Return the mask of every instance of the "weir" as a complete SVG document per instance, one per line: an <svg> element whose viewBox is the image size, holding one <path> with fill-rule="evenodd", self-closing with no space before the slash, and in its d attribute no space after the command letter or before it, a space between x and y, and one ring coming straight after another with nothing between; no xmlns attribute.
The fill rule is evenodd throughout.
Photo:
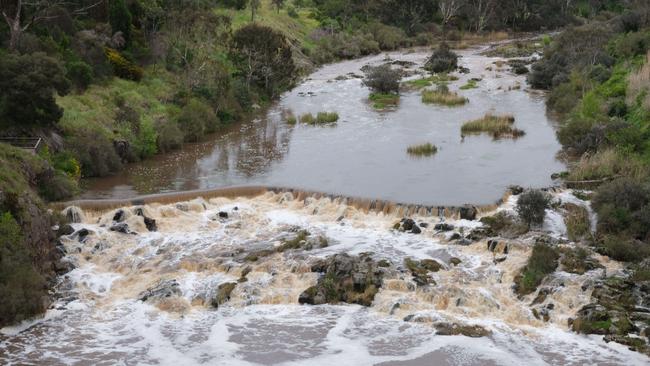
<svg viewBox="0 0 650 366"><path fill-rule="evenodd" d="M493 204L453 206L426 205L414 203L404 203L387 200L362 198L329 193L284 187L258 186L236 186L223 188L164 193L140 196L128 199L112 199L78 200L53 203L49 206L56 210L61 210L71 206L75 206L85 210L100 212L127 206L135 206L153 204L168 204L202 198L208 200L214 198L253 198L269 193L280 195L289 193L295 201L304 201L308 199L328 199L336 203L349 206L366 213L372 212L398 216L438 216L442 208L445 218L459 219L461 215L461 210L468 209L475 209L477 214L493 211L510 196L510 191L506 192L503 197Z"/></svg>

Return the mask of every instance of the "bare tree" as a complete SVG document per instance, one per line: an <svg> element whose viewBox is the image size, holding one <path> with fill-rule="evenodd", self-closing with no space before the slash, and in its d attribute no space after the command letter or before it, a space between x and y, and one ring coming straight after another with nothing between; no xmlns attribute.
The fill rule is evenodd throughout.
<svg viewBox="0 0 650 366"><path fill-rule="evenodd" d="M0 7L2 15L8 26L10 32L9 49L14 51L23 33L28 30L28 28L42 21L58 18L59 14L53 10L69 6L77 5L71 13L75 15L83 14L88 10L102 3L105 0L100 0L90 5L84 6L80 6L64 0L0 0Z"/></svg>
<svg viewBox="0 0 650 366"><path fill-rule="evenodd" d="M482 32L487 26L493 15L495 10L496 0L471 0L471 4L473 13L474 27L477 32Z"/></svg>
<svg viewBox="0 0 650 366"><path fill-rule="evenodd" d="M461 0L440 0L438 4L439 9L442 17L442 21L443 27L447 25L453 18L457 16L463 4Z"/></svg>

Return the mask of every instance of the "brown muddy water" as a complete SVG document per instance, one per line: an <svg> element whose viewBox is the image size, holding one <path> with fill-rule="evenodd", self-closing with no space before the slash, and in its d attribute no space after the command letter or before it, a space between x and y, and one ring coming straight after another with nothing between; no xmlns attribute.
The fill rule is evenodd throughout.
<svg viewBox="0 0 650 366"><path fill-rule="evenodd" d="M516 184L528 187L545 187L551 185L550 174L566 169L555 157L560 148L555 136L554 121L546 113L544 95L527 89L524 76L512 75L507 65L500 68L493 63L503 59L480 56L481 47L461 51L460 65L469 68L470 74L458 74L460 80L450 83L450 89L455 92L471 78L481 78L477 89L459 90L470 101L467 105L455 108L422 104L419 91L403 91L400 104L396 110L380 112L373 109L367 100L369 91L359 78L336 79L350 74L363 75L360 69L365 65L380 65L387 59L416 62L408 71L419 72L429 52L396 52L324 66L292 91L285 93L264 117L238 126L205 142L185 145L182 150L129 166L125 171L116 176L85 181L86 192L79 198L128 198L136 195L246 185L262 185L297 188L364 198L382 199L408 203L447 205L495 203L508 185ZM527 134L518 140L506 139L495 141L488 135L461 137L460 128L464 122L481 117L488 112L513 114L516 119L516 126ZM288 109L299 115L307 112L336 111L341 119L333 126L286 125L282 116ZM438 146L439 152L431 158L412 158L405 151L409 145L430 142Z"/></svg>

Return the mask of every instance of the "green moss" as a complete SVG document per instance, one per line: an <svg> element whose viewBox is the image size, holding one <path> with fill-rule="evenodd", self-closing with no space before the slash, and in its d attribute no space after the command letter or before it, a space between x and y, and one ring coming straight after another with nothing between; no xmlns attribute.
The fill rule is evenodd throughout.
<svg viewBox="0 0 650 366"><path fill-rule="evenodd" d="M547 275L555 271L558 265L558 259L559 255L557 250L548 245L542 244L536 244L533 248L532 252L525 266L515 278L515 291L520 295L526 295L535 291L539 285Z"/></svg>

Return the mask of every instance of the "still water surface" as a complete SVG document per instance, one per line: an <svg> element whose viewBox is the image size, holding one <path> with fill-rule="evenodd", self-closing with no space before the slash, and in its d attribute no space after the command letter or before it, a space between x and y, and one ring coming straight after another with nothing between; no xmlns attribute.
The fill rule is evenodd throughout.
<svg viewBox="0 0 650 366"><path fill-rule="evenodd" d="M408 203L455 205L464 203L487 204L499 199L508 185L516 184L528 187L543 187L552 184L550 175L565 168L555 157L561 147L556 139L552 120L546 113L544 95L527 89L525 77L512 74L507 66L500 69L493 63L501 59L482 56L479 48L461 51L460 65L469 68L470 72L451 84L450 89L455 91L470 78L481 78L477 89L458 91L470 100L466 106L453 108L422 104L419 90L403 91L400 105L396 110L380 112L373 109L368 100L369 91L358 77L336 80L339 76L351 74L363 75L362 66L384 64L387 58L418 63L408 71L419 72L429 52L397 52L329 65L318 70L292 91L285 93L263 118L233 127L230 131L202 143L186 145L182 150L133 165L117 176L85 181L87 189L82 198L125 198L143 194L244 185L267 185L305 189L368 198L378 198ZM486 112L514 114L517 128L525 130L526 136L516 140L506 139L495 141L489 136L461 137L460 128L464 122L483 116ZM288 109L299 115L307 112L336 111L341 119L333 126L326 127L285 124L282 115ZM430 142L438 146L439 152L431 158L412 158L405 152L408 145Z"/></svg>

